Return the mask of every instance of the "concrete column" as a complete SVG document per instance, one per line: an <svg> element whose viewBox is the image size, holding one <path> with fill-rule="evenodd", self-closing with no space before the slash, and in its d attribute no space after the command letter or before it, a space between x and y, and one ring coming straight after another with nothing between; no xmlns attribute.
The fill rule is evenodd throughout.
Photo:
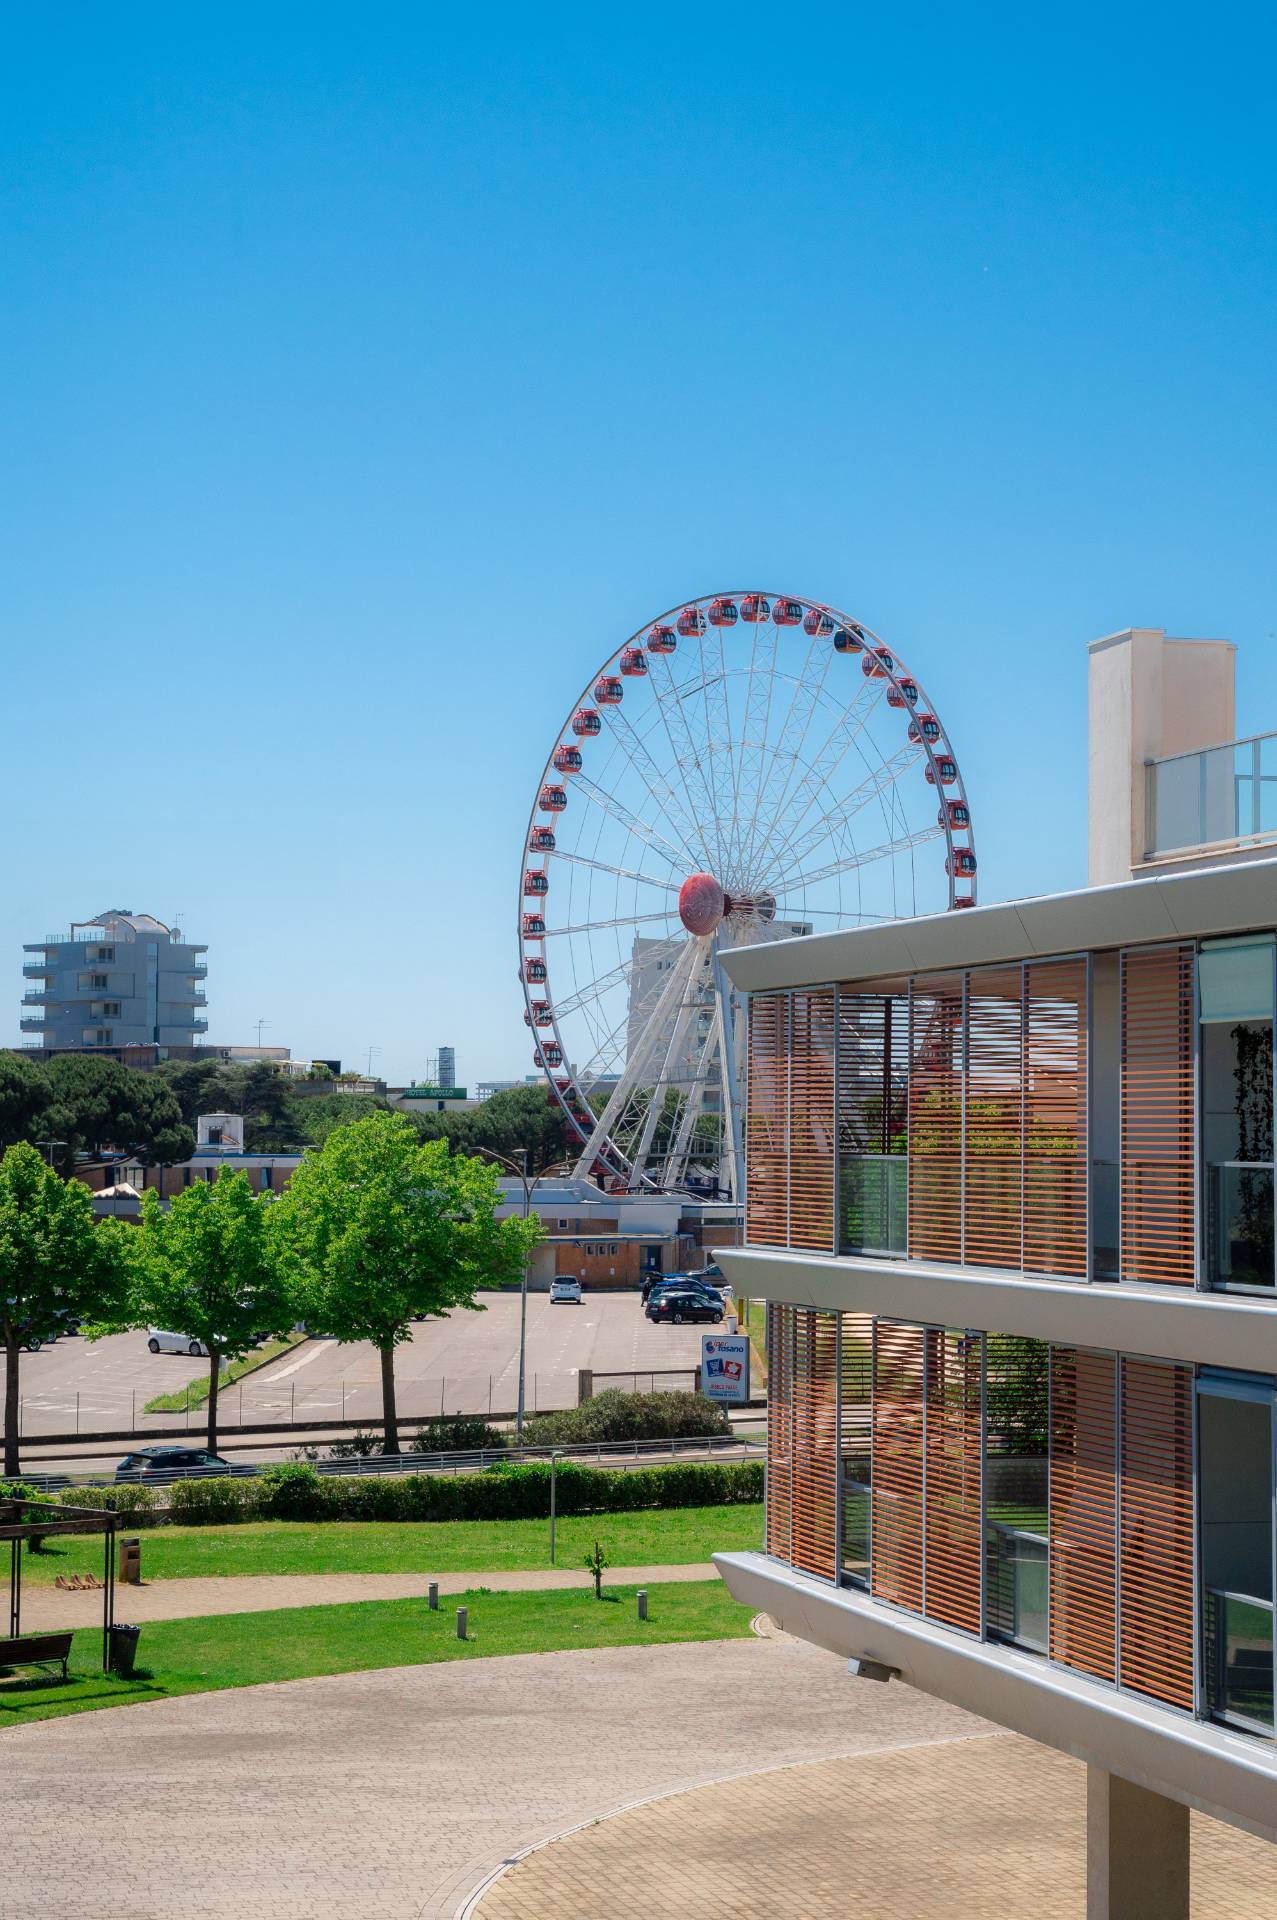
<svg viewBox="0 0 1277 1920"><path fill-rule="evenodd" d="M1087 1920L1189 1920L1189 1810L1185 1805L1090 1764L1087 1770Z"/></svg>

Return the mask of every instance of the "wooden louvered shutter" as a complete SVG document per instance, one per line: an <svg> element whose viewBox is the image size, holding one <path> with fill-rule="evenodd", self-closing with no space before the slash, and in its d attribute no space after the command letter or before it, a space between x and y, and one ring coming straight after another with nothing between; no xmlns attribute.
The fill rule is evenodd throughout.
<svg viewBox="0 0 1277 1920"><path fill-rule="evenodd" d="M768 1409L766 1487L766 1552L788 1563L791 1559L793 1535L793 1383L795 1334L795 1308L771 1301L767 1307Z"/></svg>
<svg viewBox="0 0 1277 1920"><path fill-rule="evenodd" d="M1019 1269L1022 1264L1021 1116L1023 1031L1021 970L1017 968L972 970L967 979L967 1069L965 1119L964 1263Z"/></svg>
<svg viewBox="0 0 1277 1920"><path fill-rule="evenodd" d="M793 1531L792 1564L802 1571L831 1579L835 1577L837 1548L836 1533L838 1457L837 1397L837 1315L799 1308L795 1314L793 1389L793 1454L792 1485Z"/></svg>
<svg viewBox="0 0 1277 1920"><path fill-rule="evenodd" d="M837 1125L839 1160L839 1251L904 1252L906 1247L907 1167L907 1096L909 1013L907 996L901 991L861 992L839 988L837 1004Z"/></svg>
<svg viewBox="0 0 1277 1920"><path fill-rule="evenodd" d="M934 1328L927 1330L925 1525L925 1614L931 1619L978 1635L981 1627L982 1449L982 1337L976 1333Z"/></svg>
<svg viewBox="0 0 1277 1920"><path fill-rule="evenodd" d="M1025 971L1024 1270L1083 1279L1088 1271L1088 967L1084 959L1029 964Z"/></svg>
<svg viewBox="0 0 1277 1920"><path fill-rule="evenodd" d="M835 995L833 987L792 993L790 1010L789 1223L787 1245L815 1251L834 1252L835 1115L834 1102Z"/></svg>
<svg viewBox="0 0 1277 1920"><path fill-rule="evenodd" d="M1121 1417L1119 1683L1187 1711L1193 1707L1193 1642L1194 1638L1192 1444L1193 1388L1190 1368L1123 1357Z"/></svg>
<svg viewBox="0 0 1277 1920"><path fill-rule="evenodd" d="M960 975L923 977L912 984L910 1030L908 1251L910 1256L956 1262L961 1260L963 1057L963 989Z"/></svg>
<svg viewBox="0 0 1277 1920"><path fill-rule="evenodd" d="M839 1447L842 1477L843 1534L840 1563L842 1572L864 1585L869 1576L869 1531L868 1496L863 1490L870 1485L871 1465L873 1390L873 1316L866 1314L845 1312L840 1314L839 1385Z"/></svg>
<svg viewBox="0 0 1277 1920"><path fill-rule="evenodd" d="M747 1112L746 1117L746 1244L785 1246L788 1229L788 1102L789 996L784 993L752 994L749 999Z"/></svg>
<svg viewBox="0 0 1277 1920"><path fill-rule="evenodd" d="M1121 955L1122 993L1121 1201L1121 1277L1125 1280L1192 1285L1195 1279L1193 950L1183 947L1127 951Z"/></svg>
<svg viewBox="0 0 1277 1920"><path fill-rule="evenodd" d="M1049 1498L1050 1657L1106 1681L1115 1680L1116 1463L1117 1357L1055 1346L1051 1352Z"/></svg>
<svg viewBox="0 0 1277 1920"><path fill-rule="evenodd" d="M879 1319L875 1328L872 1485L871 1492L872 1538L871 1589L874 1595L921 1612L923 1601L923 1508L925 1332L923 1327Z"/></svg>

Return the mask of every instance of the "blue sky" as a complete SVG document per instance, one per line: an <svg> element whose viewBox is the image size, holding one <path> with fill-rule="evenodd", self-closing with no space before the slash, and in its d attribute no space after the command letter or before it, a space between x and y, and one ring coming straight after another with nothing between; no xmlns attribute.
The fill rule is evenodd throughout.
<svg viewBox="0 0 1277 1920"><path fill-rule="evenodd" d="M210 1038L272 1040L411 1076L449 1040L468 1079L530 1066L516 980L515 885L531 788L577 688L626 633L680 597L753 581L828 600L867 620L923 674L959 751L973 804L986 900L1084 880L1085 640L1132 623L1237 640L1242 725L1275 726L1273 22L1259 9L891 9L484 9L471 28L439 9L226 6L201 14L78 6L8 21L0 133L1 345L6 456L0 476L0 635L8 694L3 1040L17 1040L21 942L112 903L173 915L210 946Z"/></svg>

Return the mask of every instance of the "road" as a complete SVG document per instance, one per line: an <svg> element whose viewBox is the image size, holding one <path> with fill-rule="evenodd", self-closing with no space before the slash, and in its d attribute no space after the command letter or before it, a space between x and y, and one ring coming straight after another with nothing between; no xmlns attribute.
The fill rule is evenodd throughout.
<svg viewBox="0 0 1277 1920"><path fill-rule="evenodd" d="M682 1370L662 1384L688 1386L700 1353L701 1327L654 1326L643 1316L638 1294L587 1293L581 1306L550 1304L547 1294L529 1295L526 1400L529 1412L576 1404L580 1368L624 1376L595 1386L659 1387L661 1370ZM184 1355L151 1355L141 1332L90 1341L74 1337L22 1358L22 1429L24 1436L172 1426L179 1416L142 1414L148 1399L205 1376L207 1362ZM409 1422L446 1413L511 1413L517 1398L519 1296L491 1292L481 1296L484 1312L455 1311L441 1320L420 1324L395 1356L399 1411ZM312 1339L227 1390L222 1403L227 1423L352 1419L374 1423L381 1414L380 1367L375 1349Z"/></svg>

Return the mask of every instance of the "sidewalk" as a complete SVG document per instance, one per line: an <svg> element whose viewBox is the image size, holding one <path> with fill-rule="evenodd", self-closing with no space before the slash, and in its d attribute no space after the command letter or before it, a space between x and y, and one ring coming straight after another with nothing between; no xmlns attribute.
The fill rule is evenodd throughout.
<svg viewBox="0 0 1277 1920"><path fill-rule="evenodd" d="M481 1587L497 1592L590 1587L593 1578L584 1568L566 1567L500 1572L462 1571L433 1576L428 1573L267 1575L168 1579L134 1586L116 1585L116 1617L133 1623L426 1596L431 1578L437 1578L441 1597ZM70 1592L45 1586L26 1585L22 1598L22 1625L25 1632L100 1626L103 1604L101 1591ZM665 1566L610 1567L605 1577L605 1585L649 1585L717 1579L717 1568L708 1563Z"/></svg>

